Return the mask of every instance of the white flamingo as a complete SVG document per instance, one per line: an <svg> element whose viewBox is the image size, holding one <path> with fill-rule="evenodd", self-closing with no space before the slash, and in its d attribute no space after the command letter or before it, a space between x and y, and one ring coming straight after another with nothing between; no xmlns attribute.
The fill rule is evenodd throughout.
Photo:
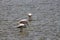
<svg viewBox="0 0 60 40"><path fill-rule="evenodd" d="M33 20L32 19L31 16L32 18L32 14L30 12L28 15L28 19L22 19L17 23L20 24L20 23L27 24L28 26L28 22Z"/></svg>
<svg viewBox="0 0 60 40"><path fill-rule="evenodd" d="M31 18L32 14L30 12L28 15L28 19L23 19L18 22L18 24L19 24L17 28L20 28L21 33L24 27L25 29L27 24L28 25L29 25L28 22L32 20Z"/></svg>

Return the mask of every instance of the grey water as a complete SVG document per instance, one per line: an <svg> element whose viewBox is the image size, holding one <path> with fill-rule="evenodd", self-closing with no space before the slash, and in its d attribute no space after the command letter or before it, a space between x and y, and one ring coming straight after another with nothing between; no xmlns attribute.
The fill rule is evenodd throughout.
<svg viewBox="0 0 60 40"><path fill-rule="evenodd" d="M60 40L60 0L0 0L0 40ZM26 20L27 16L28 13L32 13L34 15L32 17L33 21L29 24L32 24L26 27L28 28L24 28L24 32L22 33L20 33L18 28L16 28L17 24L17 22L21 19L25 18Z"/></svg>

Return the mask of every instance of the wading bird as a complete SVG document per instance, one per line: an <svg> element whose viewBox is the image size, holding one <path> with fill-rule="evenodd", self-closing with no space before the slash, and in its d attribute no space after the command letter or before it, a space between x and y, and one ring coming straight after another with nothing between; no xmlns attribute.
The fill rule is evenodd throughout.
<svg viewBox="0 0 60 40"><path fill-rule="evenodd" d="M28 24L28 22L32 21L32 14L30 12L28 15L28 19L22 19L17 23L20 24L21 23L29 25Z"/></svg>
<svg viewBox="0 0 60 40"><path fill-rule="evenodd" d="M16 28L20 28L21 31L20 32L24 31L23 30L23 28L26 28L27 24L29 26L28 22L32 21L32 17L31 19L32 15L30 12L28 15L28 19L21 19L18 23L18 27Z"/></svg>

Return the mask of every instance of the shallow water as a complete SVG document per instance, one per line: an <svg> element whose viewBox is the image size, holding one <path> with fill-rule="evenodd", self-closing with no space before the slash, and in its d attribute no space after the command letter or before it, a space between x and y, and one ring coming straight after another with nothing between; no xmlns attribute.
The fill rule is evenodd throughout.
<svg viewBox="0 0 60 40"><path fill-rule="evenodd" d="M60 40L60 0L0 0L0 40ZM17 23L20 19L27 18L27 14L29 13L32 13L33 14L32 19L33 17L33 21L32 21L30 26L26 26L28 27L24 29L24 32L20 33L18 28L16 28L17 24Z"/></svg>

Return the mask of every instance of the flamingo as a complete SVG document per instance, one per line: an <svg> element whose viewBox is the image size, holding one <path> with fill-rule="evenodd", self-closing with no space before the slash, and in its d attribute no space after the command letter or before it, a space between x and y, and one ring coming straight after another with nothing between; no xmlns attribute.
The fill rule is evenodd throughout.
<svg viewBox="0 0 60 40"><path fill-rule="evenodd" d="M32 20L31 18L32 14L30 12L28 15L28 19L22 19L17 23L19 24L17 28L20 28L21 31L19 32L22 32L23 28L26 28L26 25L30 25L27 23Z"/></svg>
<svg viewBox="0 0 60 40"><path fill-rule="evenodd" d="M28 26L28 22L32 21L32 17L31 19L32 14L30 12L28 15L28 19L22 19L17 23L20 24L20 23L27 24Z"/></svg>

